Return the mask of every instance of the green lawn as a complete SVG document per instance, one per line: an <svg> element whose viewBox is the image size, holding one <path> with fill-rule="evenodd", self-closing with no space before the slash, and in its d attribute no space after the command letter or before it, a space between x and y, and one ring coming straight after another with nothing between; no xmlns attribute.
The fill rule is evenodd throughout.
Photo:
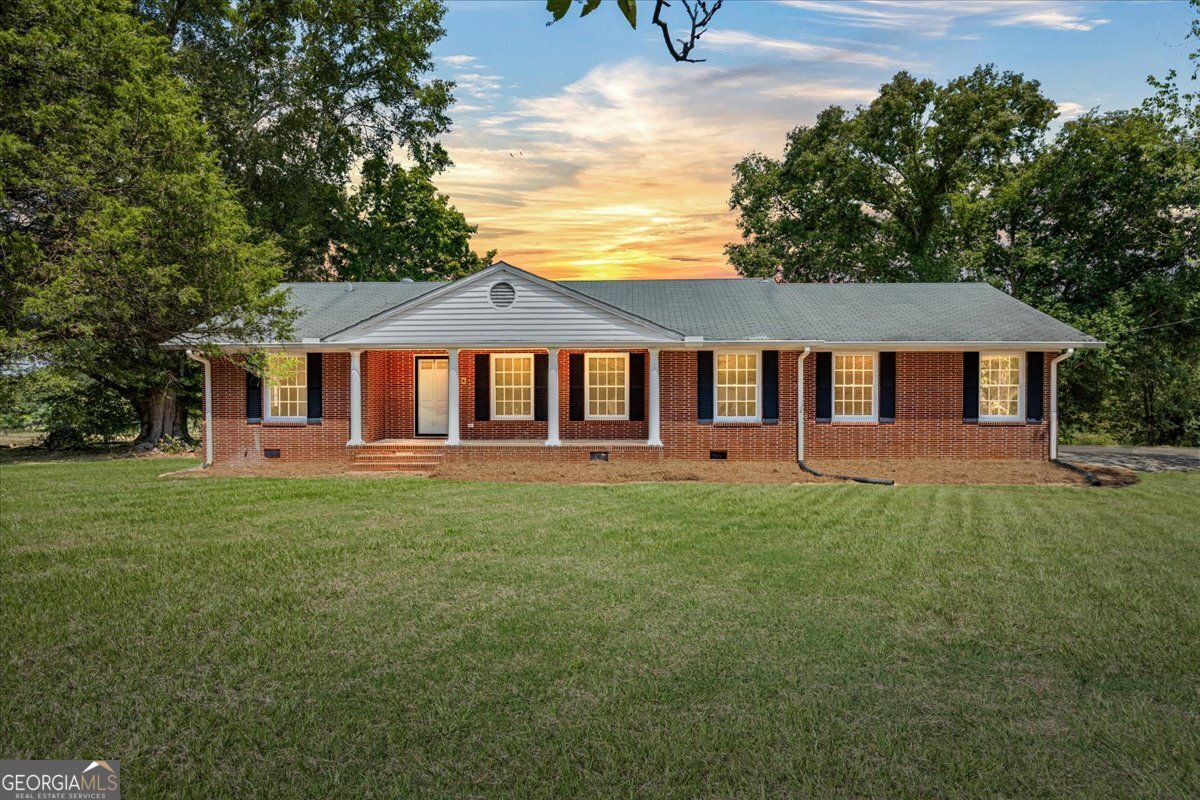
<svg viewBox="0 0 1200 800"><path fill-rule="evenodd" d="M1154 475L1127 489L954 487L637 485L596 487L467 484L410 479L155 479L178 461L118 461L0 464L0 651L0 757L118 758L130 798L487 796L764 797L1179 797L1200 795L1200 474Z"/></svg>

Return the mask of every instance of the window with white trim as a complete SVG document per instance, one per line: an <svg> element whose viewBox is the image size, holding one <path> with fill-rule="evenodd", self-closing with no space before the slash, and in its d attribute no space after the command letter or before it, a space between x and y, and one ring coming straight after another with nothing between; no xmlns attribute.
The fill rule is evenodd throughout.
<svg viewBox="0 0 1200 800"><path fill-rule="evenodd" d="M835 353L833 357L833 418L845 420L874 420L876 411L876 356L872 354L841 354Z"/></svg>
<svg viewBox="0 0 1200 800"><path fill-rule="evenodd" d="M629 358L628 353L586 353L585 358L585 394L586 400L585 419L624 420L629 418Z"/></svg>
<svg viewBox="0 0 1200 800"><path fill-rule="evenodd" d="M759 414L759 354L755 352L716 353L715 367L716 421L756 421Z"/></svg>
<svg viewBox="0 0 1200 800"><path fill-rule="evenodd" d="M492 404L492 418L499 420L532 420L534 416L534 359L532 354L518 354L496 353L491 358Z"/></svg>
<svg viewBox="0 0 1200 800"><path fill-rule="evenodd" d="M1022 380L1022 371L1023 358L1018 354L981 354L979 361L980 366L979 385L979 415L981 420L1018 420L1021 416Z"/></svg>
<svg viewBox="0 0 1200 800"><path fill-rule="evenodd" d="M305 420L307 416L307 356L282 353L271 353L268 357L264 386L266 409L265 419L279 421Z"/></svg>

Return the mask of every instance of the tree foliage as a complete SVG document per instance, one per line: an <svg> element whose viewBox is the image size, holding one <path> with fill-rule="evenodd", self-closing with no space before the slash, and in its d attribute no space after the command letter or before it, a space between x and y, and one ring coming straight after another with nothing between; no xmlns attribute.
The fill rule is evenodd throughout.
<svg viewBox="0 0 1200 800"><path fill-rule="evenodd" d="M337 270L340 277L356 280L384 280L446 278L462 277L489 265L496 254L495 249L480 257L470 248L470 237L475 230L449 202L447 196L437 192L427 173L419 168L406 169L378 158L367 161L363 168L359 186L348 202L350 232L337 254Z"/></svg>
<svg viewBox="0 0 1200 800"><path fill-rule="evenodd" d="M160 349L161 342L215 318L211 332L253 341L279 332L287 325L280 294L271 290L281 276L279 251L269 242L255 241L243 211L218 169L194 96L175 72L162 40L128 14L126 5L118 0L14 0L0 10L0 257L0 333L5 363L49 364L59 373L77 375L123 397L137 410L143 441L186 434L187 393L193 390L185 355Z"/></svg>
<svg viewBox="0 0 1200 800"><path fill-rule="evenodd" d="M377 251L375 226L361 224L356 214L372 205L369 198L354 200L351 186L354 171L363 163L395 163L399 158L416 166L411 178L395 186L413 191L413 204L434 190L430 178L450 163L437 138L449 128L450 83L428 77L433 65L429 47L442 36L443 6L435 0L137 0L137 12L170 40L180 72L199 94L203 114L213 134L223 171L240 196L254 228L274 234L287 254L289 280L336 279L341 263L354 263L357 269L384 276L390 265L381 262L364 269L361 254ZM355 255L340 263L331 253L342 246ZM445 261L444 253L422 254L431 264ZM462 222L457 233L468 237L474 230Z"/></svg>
<svg viewBox="0 0 1200 800"><path fill-rule="evenodd" d="M958 267L947 256L951 248L954 197L1008 168L1013 161L1028 160L1054 114L1054 104L1041 94L1038 83L988 66L942 85L899 72L871 104L852 113L836 105L820 113L814 126L796 128L789 136L782 161L755 153L735 165L731 205L737 211L744 242L726 248L731 263L744 275L792 280L952 280L959 277Z"/></svg>
<svg viewBox="0 0 1200 800"><path fill-rule="evenodd" d="M823 111L814 126L793 131L781 162L756 153L736 165L731 205L738 210L745 242L728 246L731 262L745 275L807 281L985 280L1109 343L1105 350L1080 354L1063 369L1063 421L1066 428L1089 428L1132 443L1200 443L1200 150L1194 94L1180 90L1174 75L1153 84L1158 92L1142 108L1104 114L1094 112L1066 123L1053 139L1045 134L1054 110L1033 81L983 68L938 88L900 73L869 107L852 112L836 107Z"/></svg>

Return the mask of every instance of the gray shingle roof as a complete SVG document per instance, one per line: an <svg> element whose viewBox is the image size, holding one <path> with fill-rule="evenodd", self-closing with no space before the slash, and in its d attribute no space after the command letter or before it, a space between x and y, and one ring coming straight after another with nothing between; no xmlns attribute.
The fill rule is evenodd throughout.
<svg viewBox="0 0 1200 800"><path fill-rule="evenodd" d="M715 342L754 341L920 343L1043 343L1093 345L1098 341L984 283L898 284L783 284L751 279L700 279L680 280L561 281L566 287L685 335ZM324 339L361 321L443 286L443 282L367 282L354 284L351 292L344 283L287 283L292 303L303 312L294 326L294 341Z"/></svg>
<svg viewBox="0 0 1200 800"><path fill-rule="evenodd" d="M562 283L590 296L689 335L717 341L934 342L1033 342L1092 343L1096 340L984 283L824 284L776 284L767 280L568 281Z"/></svg>

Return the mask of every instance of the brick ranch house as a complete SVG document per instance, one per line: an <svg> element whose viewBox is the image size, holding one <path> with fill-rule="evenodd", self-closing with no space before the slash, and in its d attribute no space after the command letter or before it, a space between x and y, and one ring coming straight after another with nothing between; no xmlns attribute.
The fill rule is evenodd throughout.
<svg viewBox="0 0 1200 800"><path fill-rule="evenodd" d="M1056 367L1077 348L1099 347L1102 343L984 284L780 284L758 280L549 281L501 262L454 283L289 283L291 301L301 313L289 342L223 342L219 359L191 355L204 364L204 440L207 465L267 465L279 462L321 462L361 469L427 469L440 461L646 459L816 460L829 458L1047 459L1056 457ZM263 378L242 367L246 352L266 349L279 364ZM200 333L169 341L168 347L195 347Z"/></svg>

